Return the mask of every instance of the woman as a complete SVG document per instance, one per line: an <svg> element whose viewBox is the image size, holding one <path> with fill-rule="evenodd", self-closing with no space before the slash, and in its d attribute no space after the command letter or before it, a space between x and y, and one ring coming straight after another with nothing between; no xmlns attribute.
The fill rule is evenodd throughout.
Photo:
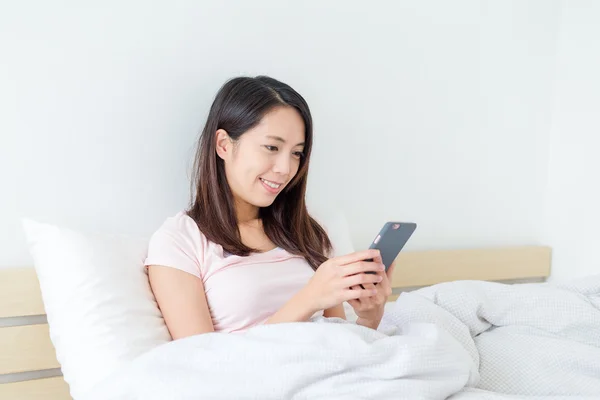
<svg viewBox="0 0 600 400"><path fill-rule="evenodd" d="M151 238L146 262L151 286L173 340L207 332L240 332L258 324L307 321L315 314L346 319L342 303L348 301L358 316L357 324L376 329L382 317L384 304L391 291L389 280L391 268L386 275L378 250L368 250L329 259L331 244L324 229L308 214L305 203L308 170L313 138L311 113L305 100L289 86L272 78L261 76L235 78L225 83L214 100L199 142L194 167L194 195L189 209L167 219Z"/></svg>

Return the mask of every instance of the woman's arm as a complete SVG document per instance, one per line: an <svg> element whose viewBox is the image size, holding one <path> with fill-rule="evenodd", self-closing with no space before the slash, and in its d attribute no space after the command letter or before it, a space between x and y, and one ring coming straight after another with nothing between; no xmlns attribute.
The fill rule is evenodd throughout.
<svg viewBox="0 0 600 400"><path fill-rule="evenodd" d="M373 296L376 290L349 289L353 286L379 282L377 275L362 273L379 268L383 271L383 266L374 267L371 262L362 262L363 259L378 257L380 252L374 250L368 250L328 260L319 267L307 285L296 294L265 322L265 324L308 321L313 314L323 309L325 316L336 316L345 318L342 302ZM150 284L169 331L173 339L214 331L203 285L201 279L189 273L173 268L156 265L149 265Z"/></svg>
<svg viewBox="0 0 600 400"><path fill-rule="evenodd" d="M174 340L202 333L214 332L214 328L210 314L202 281L198 277L174 268L155 265L150 265L148 270L151 287L168 329ZM302 291L293 297L280 309L267 320L265 324L308 321L311 316L317 311L310 308L309 303L306 299L306 294ZM345 317L342 305L325 310L326 316L336 316Z"/></svg>
<svg viewBox="0 0 600 400"><path fill-rule="evenodd" d="M212 321L202 281L197 277L186 272L173 268L155 265L150 265L148 269L150 284L155 297L171 336L174 340L202 333L214 332Z"/></svg>
<svg viewBox="0 0 600 400"><path fill-rule="evenodd" d="M297 295L293 297L280 309L267 320L264 324L269 324L289 322L303 322L308 321L313 314L320 310L311 309L308 305L307 296L304 291L300 291ZM338 317L346 320L344 309L342 304L338 305L324 310L324 317Z"/></svg>
<svg viewBox="0 0 600 400"><path fill-rule="evenodd" d="M269 324L288 322L303 322L308 321L313 314L318 310L314 311L306 307L305 302L301 294L296 297L294 297L264 323ZM324 310L324 317L338 317L346 320L344 309L342 304Z"/></svg>
<svg viewBox="0 0 600 400"><path fill-rule="evenodd" d="M288 322L303 322L308 321L313 314L319 310L312 310L306 306L307 303L302 293L300 293L296 296L295 296L289 301L279 310L268 319L264 324L270 324ZM338 317L346 320L344 309L342 304L324 310L324 317Z"/></svg>
<svg viewBox="0 0 600 400"><path fill-rule="evenodd" d="M289 322L303 322L308 321L313 314L317 311L312 309L309 304L305 290L301 290L286 303L278 311L265 321L265 324L271 324Z"/></svg>
<svg viewBox="0 0 600 400"><path fill-rule="evenodd" d="M345 320L346 318L345 311L343 305L344 304L341 304L325 310L324 311L324 316L328 318L330 318L337 317Z"/></svg>

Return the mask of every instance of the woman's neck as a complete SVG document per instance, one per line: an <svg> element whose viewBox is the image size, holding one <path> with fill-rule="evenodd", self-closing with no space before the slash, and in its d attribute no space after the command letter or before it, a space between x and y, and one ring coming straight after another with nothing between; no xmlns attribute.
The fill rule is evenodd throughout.
<svg viewBox="0 0 600 400"><path fill-rule="evenodd" d="M259 208L244 201L236 199L235 204L236 216L238 224L247 224L257 220L259 216Z"/></svg>

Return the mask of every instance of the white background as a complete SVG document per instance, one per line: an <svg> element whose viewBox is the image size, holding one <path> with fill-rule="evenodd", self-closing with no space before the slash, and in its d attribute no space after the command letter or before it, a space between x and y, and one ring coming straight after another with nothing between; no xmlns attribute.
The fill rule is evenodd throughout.
<svg viewBox="0 0 600 400"><path fill-rule="evenodd" d="M309 181L309 202L320 207L341 206L348 216L355 247L365 249L383 222L390 219L415 221L420 225L407 249L461 248L498 245L549 244L555 248L554 278L581 275L600 270L595 244L600 235L594 226L600 219L596 173L600 163L594 156L598 148L600 89L598 45L600 5L592 1L304 1L212 1L156 2L129 1L79 2L1 2L0 12L0 267L31 264L19 218L26 217L88 230L149 235L167 217L188 205L189 169L195 143L215 93L225 80L236 75L268 74L293 86L306 98L314 114L316 143Z"/></svg>

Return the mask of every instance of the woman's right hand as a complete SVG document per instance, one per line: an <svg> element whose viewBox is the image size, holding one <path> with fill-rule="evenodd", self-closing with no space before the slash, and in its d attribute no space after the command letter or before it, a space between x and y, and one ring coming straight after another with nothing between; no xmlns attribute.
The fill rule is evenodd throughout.
<svg viewBox="0 0 600 400"><path fill-rule="evenodd" d="M367 283L377 283L381 281L381 277L376 274L368 274L364 272L376 272L385 270L379 250L370 249L330 259L319 266L313 276L303 290L312 312L328 309L349 300L364 298L376 295L376 290L370 289L351 289L352 287Z"/></svg>

